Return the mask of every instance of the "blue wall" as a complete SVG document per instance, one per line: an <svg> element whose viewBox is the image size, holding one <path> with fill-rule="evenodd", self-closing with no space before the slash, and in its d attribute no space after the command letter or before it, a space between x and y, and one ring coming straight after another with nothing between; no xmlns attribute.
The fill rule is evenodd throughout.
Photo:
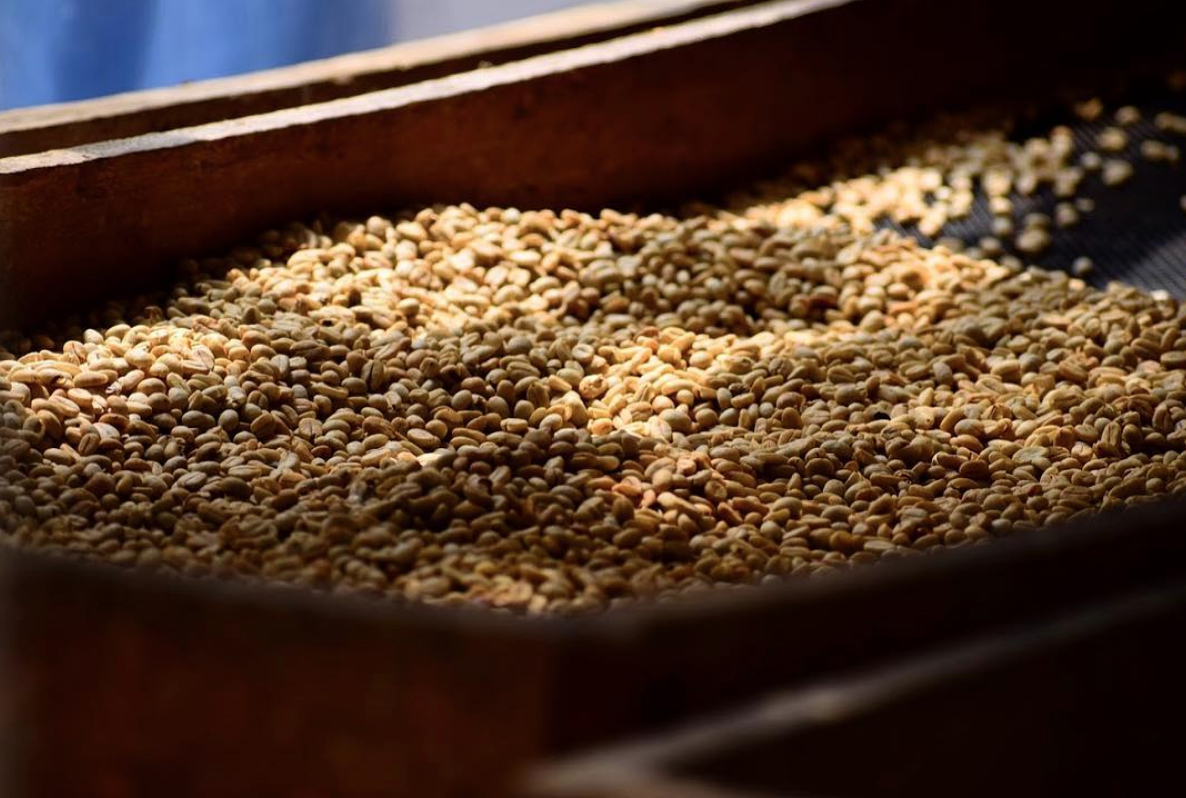
<svg viewBox="0 0 1186 798"><path fill-rule="evenodd" d="M381 46L400 39L396 0L0 0L0 109L89 98L139 88L172 85L186 81L229 75Z"/></svg>

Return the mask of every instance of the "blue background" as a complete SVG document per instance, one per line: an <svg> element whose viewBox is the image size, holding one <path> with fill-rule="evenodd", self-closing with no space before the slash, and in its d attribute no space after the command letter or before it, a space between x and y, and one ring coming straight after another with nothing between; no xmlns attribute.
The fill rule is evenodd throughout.
<svg viewBox="0 0 1186 798"><path fill-rule="evenodd" d="M386 45L392 42L484 25L576 4L576 0L0 0L0 109L82 99L141 88L157 87L257 70Z"/></svg>

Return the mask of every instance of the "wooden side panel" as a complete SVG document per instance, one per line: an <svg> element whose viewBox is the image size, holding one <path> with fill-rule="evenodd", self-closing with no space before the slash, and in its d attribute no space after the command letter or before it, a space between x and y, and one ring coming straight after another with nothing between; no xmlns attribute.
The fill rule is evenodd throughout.
<svg viewBox="0 0 1186 798"><path fill-rule="evenodd" d="M10 766L0 791L13 798L121 798L125 796L290 796L297 798L496 795L513 767L540 754L543 706L552 676L543 649L527 637L395 622L366 612L327 612L286 596L141 589L116 573L33 567L8 569L1 594L9 613L3 695L10 708L4 751Z"/></svg>
<svg viewBox="0 0 1186 798"><path fill-rule="evenodd" d="M6 554L0 561L0 668L0 793L17 798L72 796L442 796L500 796L533 761L640 730L660 728L777 690L873 666L923 647L1038 619L1135 589L1186 579L1186 539L1180 533L1181 504L1149 507L1082 526L759 590L693 597L582 619L528 619L364 602L277 588L164 578L36 554Z"/></svg>
<svg viewBox="0 0 1186 798"><path fill-rule="evenodd" d="M1094 15L1065 16L1070 0L1046 3L1028 11L1029 24L1018 29L1008 11L1018 0L966 10L968 30L982 43L1004 36L1033 57L1008 61L969 57L968 41L943 34L947 18L934 0L787 0L517 63L327 104L44 155L0 160L0 326L36 324L63 310L159 282L163 267L181 256L221 249L269 224L326 211L371 211L436 200L523 206L565 206L592 209L693 196L741 179L833 133L943 102L1019 88L1019 74L1077 64L1092 31L1109 22ZM1162 28L1138 40L1148 48L1177 31ZM911 31L910 47L883 31ZM1056 31L1065 49L1053 50L1048 43Z"/></svg>
<svg viewBox="0 0 1186 798"><path fill-rule="evenodd" d="M611 678L612 689L559 691L550 704L552 724L548 737L557 751L601 742L622 730L665 728L696 712L707 713L790 685L861 668L931 645L1050 616L1141 587L1186 580L1186 538L1181 533L1181 501L1096 518L1060 529L1034 533L978 546L733 596L706 596L676 604L658 617L623 614L601 640L569 651L559 668L577 685L598 685Z"/></svg>
<svg viewBox="0 0 1186 798"><path fill-rule="evenodd" d="M1186 619L1186 582L1163 590L1143 592L1054 619L894 662L847 679L829 679L660 735L626 742L536 772L523 794L538 798L761 798L771 797L888 798L907 795L923 798L1016 796L1170 794L1178 792L1180 721L1186 702L1180 671L1186 663L1186 644L1174 632Z"/></svg>
<svg viewBox="0 0 1186 798"><path fill-rule="evenodd" d="M210 123L358 95L591 43L664 24L673 24L717 11L752 4L755 0L619 0L588 4L505 24L249 74L72 103L0 112L0 158Z"/></svg>

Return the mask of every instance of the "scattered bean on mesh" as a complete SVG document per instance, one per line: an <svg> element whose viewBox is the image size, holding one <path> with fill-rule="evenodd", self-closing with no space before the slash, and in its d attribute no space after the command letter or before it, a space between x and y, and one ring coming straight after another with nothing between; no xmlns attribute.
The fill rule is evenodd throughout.
<svg viewBox="0 0 1186 798"><path fill-rule="evenodd" d="M0 338L0 529L8 543L186 574L240 576L446 604L476 604L522 612L573 612L723 583L749 584L966 545L1186 492L1186 313L1176 300L1116 284L1101 291L1069 275L947 244L931 248L876 226L879 218L924 222L935 232L968 213L979 191L1002 219L1013 219L1009 196L1048 186L1070 201L1085 174L1066 128L1020 143L982 120L953 118L898 141L887 135L842 144L827 161L805 163L719 207L693 207L676 216L438 206L387 218L291 225L219 259L191 261L170 296L111 303L84 322L48 335ZM1026 254L1047 246L1050 218L1016 220ZM1088 103L1077 112L1098 118L1104 108Z"/></svg>

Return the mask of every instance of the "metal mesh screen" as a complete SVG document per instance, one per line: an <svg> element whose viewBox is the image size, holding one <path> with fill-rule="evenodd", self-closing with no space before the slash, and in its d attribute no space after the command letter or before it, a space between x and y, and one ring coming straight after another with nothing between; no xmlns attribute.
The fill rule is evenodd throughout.
<svg viewBox="0 0 1186 798"><path fill-rule="evenodd" d="M1162 89L1147 89L1128 94L1126 100L1143 112L1140 122L1125 128L1129 134L1128 150L1112 157L1122 157L1135 165L1134 175L1124 186L1105 187L1098 172L1087 175L1077 196L1093 199L1096 209L1083 215L1078 225L1066 228L1051 226L1052 246L1036 259L1015 252L1009 239L1003 239L1006 251L1048 268L1068 270L1075 259L1084 255L1093 261L1096 269L1086 280L1101 287L1110 281L1120 281L1148 290L1164 289L1177 298L1186 298L1186 214L1179 200L1186 192L1186 138L1158 129L1153 118L1162 110L1186 115L1186 95ZM994 235L986 198L981 194L970 217L949 223L942 234L959 238L973 246L981 237ZM1019 223L1026 213L1041 212L1053 217L1058 200L1047 186L1029 197L1013 194L1015 220ZM1096 151L1095 136L1113 122L1111 103L1106 113L1093 122L1074 120L1071 126L1079 151ZM1140 142L1149 138L1179 145L1184 151L1183 161L1176 164L1145 161L1139 152ZM1016 138L1023 139L1030 135L1046 135L1054 124L1066 124L1075 118L1064 109L1054 116L1040 116L1017 130ZM934 242L916 229L886 222L885 226L917 237L924 244Z"/></svg>

